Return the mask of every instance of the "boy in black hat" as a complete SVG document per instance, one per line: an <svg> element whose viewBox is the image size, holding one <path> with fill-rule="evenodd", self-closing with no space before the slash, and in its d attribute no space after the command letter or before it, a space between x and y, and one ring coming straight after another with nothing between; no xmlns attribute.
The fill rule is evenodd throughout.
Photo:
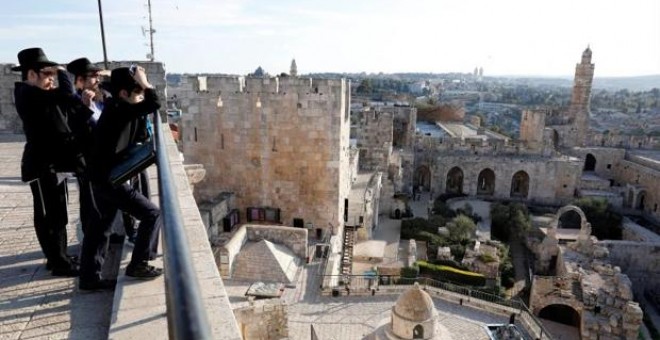
<svg viewBox="0 0 660 340"><path fill-rule="evenodd" d="M95 129L95 140L91 175L95 200L99 209L101 218L84 236L81 263L80 289L111 289L115 282L101 279L101 269L113 220L118 209L128 213L140 220L136 241L131 260L126 271L127 276L145 279L155 278L162 274L162 269L148 265L148 261L156 256L155 251L158 240L158 233L161 227L160 210L137 190L126 183L114 187L109 180L110 171L116 164L124 151L136 142L139 118L155 111L160 107L157 96L152 86L148 81L143 68L134 66L134 72L127 68L118 68L111 72L111 84L112 98L106 102L104 110Z"/></svg>
<svg viewBox="0 0 660 340"><path fill-rule="evenodd" d="M67 244L66 224L68 223L65 182L58 179L58 173L74 172L80 176L84 175L86 164L74 127L79 122L88 120L92 113L73 93L71 83L65 71L54 62L49 60L41 48L30 48L18 52L19 65L11 70L21 72L23 81L16 83L14 92L16 109L22 121L26 140L21 167L22 181L29 182L33 196L35 230L42 250L47 259L47 266L55 276L77 276L78 270L76 263L66 254ZM83 101L89 102L90 96L84 96ZM59 87L56 86L55 78L59 79Z"/></svg>

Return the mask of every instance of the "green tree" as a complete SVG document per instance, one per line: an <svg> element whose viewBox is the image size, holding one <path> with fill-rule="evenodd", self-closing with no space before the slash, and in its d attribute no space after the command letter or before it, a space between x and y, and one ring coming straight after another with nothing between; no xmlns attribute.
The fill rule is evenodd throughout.
<svg viewBox="0 0 660 340"><path fill-rule="evenodd" d="M464 215L459 215L451 220L446 226L449 232L449 238L453 241L459 243L466 243L473 238L476 230L476 225L473 220L469 217Z"/></svg>

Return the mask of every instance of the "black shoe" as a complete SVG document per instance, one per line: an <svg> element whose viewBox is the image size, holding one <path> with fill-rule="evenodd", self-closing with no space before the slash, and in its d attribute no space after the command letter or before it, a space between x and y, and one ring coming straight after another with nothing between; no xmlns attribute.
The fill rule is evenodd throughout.
<svg viewBox="0 0 660 340"><path fill-rule="evenodd" d="M145 262L135 265L129 264L126 270L126 276L142 279L153 279L163 274L163 270L161 268L157 268L149 265Z"/></svg>
<svg viewBox="0 0 660 340"><path fill-rule="evenodd" d="M67 255L68 262L72 265L78 266L80 265L80 261L78 256L72 255ZM53 268L53 266L50 261L47 261L46 265L46 269L48 270L52 270Z"/></svg>
<svg viewBox="0 0 660 340"><path fill-rule="evenodd" d="M79 276L79 271L77 266L75 265L71 265L67 266L61 267L56 267L52 269L52 274L53 276L64 277L75 277Z"/></svg>
<svg viewBox="0 0 660 340"><path fill-rule="evenodd" d="M79 289L89 291L110 291L114 290L117 282L116 280L101 279L103 280L91 281L79 281Z"/></svg>

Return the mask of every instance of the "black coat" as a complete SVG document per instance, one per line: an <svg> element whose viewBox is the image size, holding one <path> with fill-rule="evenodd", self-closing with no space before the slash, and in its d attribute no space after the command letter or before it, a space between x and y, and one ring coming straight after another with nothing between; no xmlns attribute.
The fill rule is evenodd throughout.
<svg viewBox="0 0 660 340"><path fill-rule="evenodd" d="M59 88L52 90L46 90L21 82L16 83L14 93L17 112L22 121L26 140L21 166L22 180L26 182L56 172L69 172L84 173L86 164L82 151L82 147L77 139L78 129L86 124L93 112L83 105L80 99L74 95L70 80L67 74L58 70Z"/></svg>
<svg viewBox="0 0 660 340"><path fill-rule="evenodd" d="M155 91L151 89L146 89L144 95L144 100L136 104L130 104L122 99L117 97L110 98L106 103L102 114L94 130L94 138L95 138L91 176L94 181L107 181L112 167L117 164L123 152L138 142L142 142L141 138L144 129L141 120L145 118L148 114L156 112L160 107L157 95Z"/></svg>

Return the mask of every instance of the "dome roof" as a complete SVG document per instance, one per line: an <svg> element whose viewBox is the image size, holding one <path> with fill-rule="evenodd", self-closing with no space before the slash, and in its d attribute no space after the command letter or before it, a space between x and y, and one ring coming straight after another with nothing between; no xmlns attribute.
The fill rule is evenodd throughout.
<svg viewBox="0 0 660 340"><path fill-rule="evenodd" d="M405 319L418 322L426 321L432 318L436 315L435 307L432 299L429 294L421 289L418 283L415 283L415 286L402 294L398 299L394 307L395 314Z"/></svg>

